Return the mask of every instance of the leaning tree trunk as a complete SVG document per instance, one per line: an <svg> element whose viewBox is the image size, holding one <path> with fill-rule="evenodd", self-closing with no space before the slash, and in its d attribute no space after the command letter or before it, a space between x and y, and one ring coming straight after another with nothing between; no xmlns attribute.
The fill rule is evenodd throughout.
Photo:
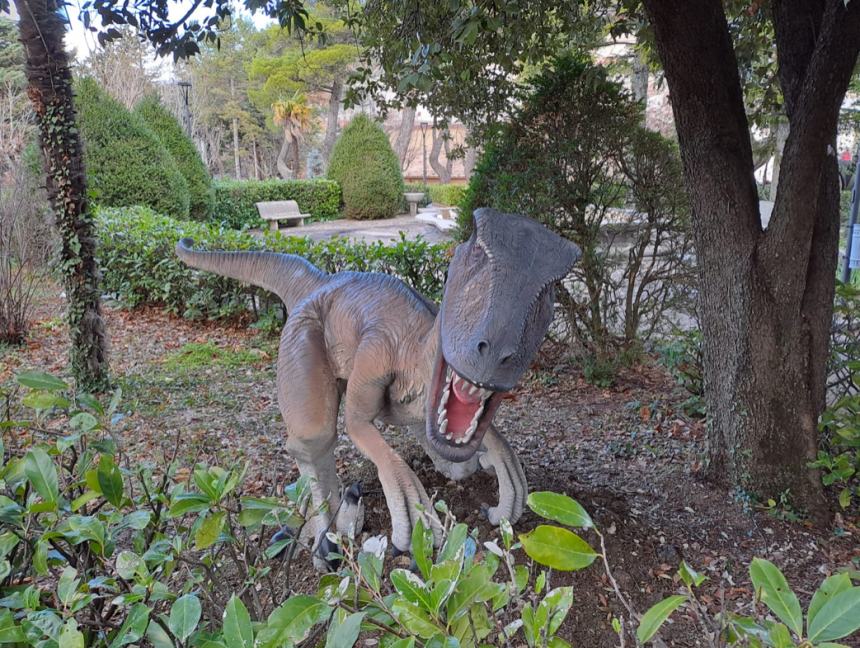
<svg viewBox="0 0 860 648"><path fill-rule="evenodd" d="M285 129L284 136L276 161L277 170L282 179L288 179L292 178L292 173L286 162L286 158L290 148L291 138L288 132Z"/></svg>
<svg viewBox="0 0 860 648"><path fill-rule="evenodd" d="M410 144L412 139L413 130L416 113L415 107L408 106L404 106L401 111L401 123L399 129L395 148L401 167L405 166Z"/></svg>
<svg viewBox="0 0 860 648"><path fill-rule="evenodd" d="M61 240L60 261L68 303L68 319L71 341L70 358L72 371L80 388L91 391L100 391L108 386L107 338L101 312L92 215L88 208L81 144L76 125L70 67L64 44L64 25L57 2L50 0L14 0L19 16L20 37L25 49L28 93L38 120L41 147L45 164L47 192L53 206Z"/></svg>
<svg viewBox="0 0 860 648"><path fill-rule="evenodd" d="M291 137L292 141L293 157L293 166L294 176L296 179L300 179L300 146L299 139L294 133Z"/></svg>
<svg viewBox="0 0 860 648"><path fill-rule="evenodd" d="M328 164L338 133L338 122L341 102L342 86L342 80L336 77L332 84L329 99L329 106L327 118L326 129L323 145L323 154L326 165Z"/></svg>
<svg viewBox="0 0 860 648"><path fill-rule="evenodd" d="M691 203L700 282L700 318L703 331L706 395L710 419L709 446L711 475L760 498L789 492L794 502L821 520L829 515L818 474L807 467L817 452L817 421L824 404L825 376L835 277L839 220L834 151L837 114L860 47L860 2L792 0L774 0L777 51L790 128L783 158L776 201L768 230L761 228L748 127L735 57L720 0L677 3L670 0L644 0L668 82Z"/></svg>

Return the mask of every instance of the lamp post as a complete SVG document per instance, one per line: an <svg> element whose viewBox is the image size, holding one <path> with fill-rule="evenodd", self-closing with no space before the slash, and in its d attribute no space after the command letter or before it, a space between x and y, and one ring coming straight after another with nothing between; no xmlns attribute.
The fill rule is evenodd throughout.
<svg viewBox="0 0 860 648"><path fill-rule="evenodd" d="M190 103L189 98L192 85L189 81L179 81L177 83L183 98L183 119L186 132L189 137L191 137L191 120Z"/></svg>
<svg viewBox="0 0 860 648"><path fill-rule="evenodd" d="M422 148L423 152L422 159L422 171L423 183L426 188L427 184L427 162L426 139L426 134L429 123L427 119L422 119L420 124L422 135Z"/></svg>

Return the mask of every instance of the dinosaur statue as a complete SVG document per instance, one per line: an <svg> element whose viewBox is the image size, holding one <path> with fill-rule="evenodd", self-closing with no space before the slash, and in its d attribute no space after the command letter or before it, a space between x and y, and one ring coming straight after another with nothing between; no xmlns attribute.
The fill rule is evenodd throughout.
<svg viewBox="0 0 860 648"><path fill-rule="evenodd" d="M340 272L328 275L299 256L267 252L194 251L192 239L181 239L176 248L179 258L189 266L256 285L279 295L289 315L281 336L277 366L278 403L287 427L287 449L297 462L301 474L310 476L314 509L329 501L305 527L320 556L324 553L325 535L333 523L340 533L358 533L363 521L363 505L354 488L341 492L333 453L339 407L343 399L346 433L361 452L376 465L391 517L393 546L400 551L409 551L412 527L420 516L438 538L441 527L426 491L406 462L387 444L374 422L408 426L441 473L453 480L464 479L481 467L497 475L499 503L483 510L493 525L506 518L513 524L521 516L528 488L520 461L491 421L505 394L515 386L532 361L553 317L555 283L565 276L581 254L578 247L524 216L482 209L475 211L472 238L457 246L450 264L441 306L437 306L398 279L381 273Z"/></svg>

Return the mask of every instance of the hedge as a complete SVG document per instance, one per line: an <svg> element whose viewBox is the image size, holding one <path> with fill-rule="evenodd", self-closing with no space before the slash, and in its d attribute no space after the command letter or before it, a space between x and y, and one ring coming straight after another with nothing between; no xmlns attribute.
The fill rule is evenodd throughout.
<svg viewBox="0 0 860 648"><path fill-rule="evenodd" d="M209 221L215 224L219 224L238 229L245 227L265 227L266 223L259 217L255 202L287 200L295 200L302 212L311 214L310 222L333 219L339 216L341 197L341 190L336 182L324 179L304 180L285 180L273 179L260 181L254 180L223 180L214 182L214 205Z"/></svg>
<svg viewBox="0 0 860 648"><path fill-rule="evenodd" d="M266 304L276 303L276 299L265 292L216 275L191 269L182 263L173 250L179 238L191 236L201 248L235 250L268 250L301 255L329 273L344 270L381 272L398 276L424 295L436 301L440 301L448 260L447 245L431 245L424 240L408 241L404 239L392 246L384 246L380 241L372 244L338 239L314 242L308 238L286 237L277 232L267 231L262 239L249 233L198 222L176 220L143 207L120 209L99 209L96 220L99 240L98 259L103 272L103 289L128 305L156 304L184 317L213 319L243 314L252 307L252 295L259 295Z"/></svg>
<svg viewBox="0 0 860 648"><path fill-rule="evenodd" d="M466 185L460 184L433 184L428 187L429 196L431 201L437 205L450 206L457 206L461 201L464 193L466 189Z"/></svg>
<svg viewBox="0 0 860 648"><path fill-rule="evenodd" d="M403 203L404 185L399 159L392 148L389 139L379 124L364 114L358 114L345 128L335 144L330 160L327 174L329 178L338 182L342 190L346 218L361 219L379 219L391 217L399 213Z"/></svg>
<svg viewBox="0 0 860 648"><path fill-rule="evenodd" d="M190 198L189 214L192 219L205 220L210 214L212 207L212 196L211 179L204 163L193 141L187 136L178 120L163 106L155 94L141 100L134 109L134 113L140 116L157 136L175 161L178 169L185 179L188 186Z"/></svg>
<svg viewBox="0 0 860 648"><path fill-rule="evenodd" d="M139 116L129 111L105 92L93 78L82 78L75 84L78 124L82 136L87 176L94 203L107 207L118 207L144 205L178 218L186 218L189 213L189 192L187 182L180 172L175 161L156 135Z"/></svg>

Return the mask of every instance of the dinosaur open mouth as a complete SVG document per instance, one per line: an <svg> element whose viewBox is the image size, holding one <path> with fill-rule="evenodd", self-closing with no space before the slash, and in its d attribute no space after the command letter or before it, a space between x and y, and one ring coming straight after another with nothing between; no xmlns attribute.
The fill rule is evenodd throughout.
<svg viewBox="0 0 860 648"><path fill-rule="evenodd" d="M427 412L427 435L434 449L449 461L460 462L468 460L479 448L483 437L502 399L503 393L472 382L455 371L446 361L440 352L437 360Z"/></svg>

